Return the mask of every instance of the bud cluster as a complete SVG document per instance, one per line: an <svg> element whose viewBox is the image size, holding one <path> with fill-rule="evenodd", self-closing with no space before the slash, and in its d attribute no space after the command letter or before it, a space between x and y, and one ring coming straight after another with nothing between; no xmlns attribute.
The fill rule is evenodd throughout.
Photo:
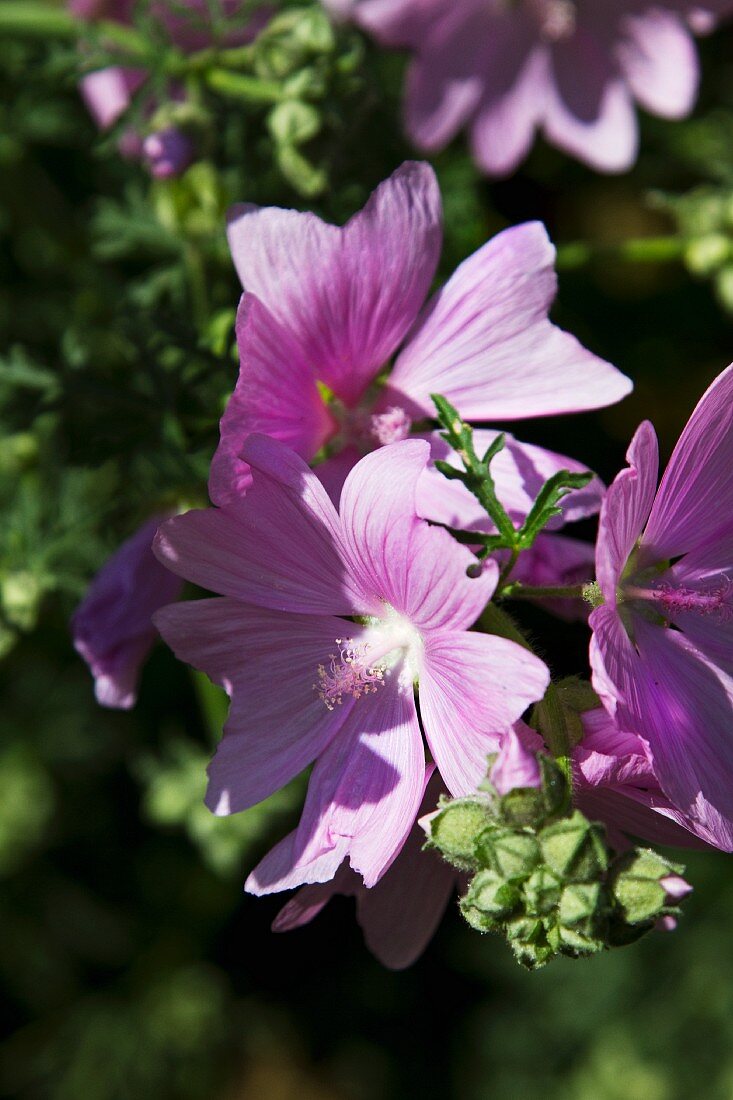
<svg viewBox="0 0 733 1100"><path fill-rule="evenodd" d="M568 781L553 759L540 754L537 758L541 777L536 787L513 788L501 796L488 780L475 797L444 801L427 822L428 846L437 848L449 862L472 876L459 906L469 925L481 932L499 932L507 938L519 963L533 970L559 955L577 958L633 942L661 921L669 928L680 911L675 904L691 889L681 876L684 869L649 849L631 849L618 856L609 848L604 825L588 820L581 811L570 806Z"/></svg>

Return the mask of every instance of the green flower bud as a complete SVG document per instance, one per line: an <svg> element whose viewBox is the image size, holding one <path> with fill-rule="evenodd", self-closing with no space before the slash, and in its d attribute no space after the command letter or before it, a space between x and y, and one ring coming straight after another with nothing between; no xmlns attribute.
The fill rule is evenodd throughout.
<svg viewBox="0 0 733 1100"><path fill-rule="evenodd" d="M460 900L460 907L463 915L471 926L481 931L490 931L513 914L520 906L520 894L517 884L504 880L491 870L479 872L473 879L465 896Z"/></svg>
<svg viewBox="0 0 733 1100"><path fill-rule="evenodd" d="M273 108L268 117L268 126L275 140L279 143L285 145L298 145L306 142L317 134L321 125L321 117L316 108L309 104L294 100L278 104Z"/></svg>
<svg viewBox="0 0 733 1100"><path fill-rule="evenodd" d="M669 904L670 900L665 884L667 877L681 875L685 868L666 859L658 853L648 849L636 849L626 853L614 862L609 878L611 893L622 919L626 924L635 925L655 921L662 916L678 910Z"/></svg>
<svg viewBox="0 0 733 1100"><path fill-rule="evenodd" d="M518 962L529 969L536 969L542 967L554 957L555 950L548 940L546 927L542 921L535 919L522 917L507 923L505 931L512 950Z"/></svg>
<svg viewBox="0 0 733 1100"><path fill-rule="evenodd" d="M558 908L558 920L563 929L570 928L587 936L596 936L602 926L608 911L608 905L606 893L600 881L587 883L573 883L563 889Z"/></svg>
<svg viewBox="0 0 733 1100"><path fill-rule="evenodd" d="M490 868L503 878L515 878L524 879L528 877L539 863L541 858L540 848L534 835L524 831L517 831L491 824L480 835L475 847L476 855L481 865Z"/></svg>
<svg viewBox="0 0 733 1100"><path fill-rule="evenodd" d="M544 828L539 837L544 862L561 877L570 882L589 882L601 878L607 870L609 859L604 827L599 823L589 822L577 808L569 818L564 818Z"/></svg>
<svg viewBox="0 0 733 1100"><path fill-rule="evenodd" d="M545 866L540 866L531 875L523 885L523 894L527 915L536 917L548 915L557 907L562 891L562 880L551 870Z"/></svg>
<svg viewBox="0 0 733 1100"><path fill-rule="evenodd" d="M0 601L5 616L9 623L23 630L29 630L33 628L37 619L38 610L43 591L42 583L35 575L27 571L19 571L5 576L0 583Z"/></svg>
<svg viewBox="0 0 733 1100"><path fill-rule="evenodd" d="M438 848L447 860L461 869L475 869L478 865L475 850L477 838L486 827L489 817L487 803L474 799L459 799L445 803L430 821L429 845Z"/></svg>

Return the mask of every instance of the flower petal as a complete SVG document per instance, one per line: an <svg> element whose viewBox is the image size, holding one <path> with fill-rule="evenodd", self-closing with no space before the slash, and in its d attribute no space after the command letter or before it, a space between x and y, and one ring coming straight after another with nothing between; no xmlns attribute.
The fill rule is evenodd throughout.
<svg viewBox="0 0 733 1100"><path fill-rule="evenodd" d="M212 462L209 480L209 495L215 504L224 505L242 496L252 482L249 467L241 457L242 444L251 433L257 432L280 440L307 461L311 460L337 428L319 393L310 366L297 343L254 295L244 294L240 302L236 323L236 332L240 358L240 368L237 383L220 423L220 441Z"/></svg>
<svg viewBox="0 0 733 1100"><path fill-rule="evenodd" d="M626 15L622 22L624 39L616 51L621 67L635 97L651 113L673 119L685 117L692 110L697 94L699 79L699 67L696 49L690 32L681 17L673 12L655 7Z"/></svg>
<svg viewBox="0 0 733 1100"><path fill-rule="evenodd" d="M258 296L282 326L290 331L315 378L327 384L348 406L355 403L392 354L415 319L433 278L441 246L441 210L438 184L429 165L408 161L375 190L365 207L341 229L325 223L312 214L243 204L232 209L228 232L233 259L244 288Z"/></svg>
<svg viewBox="0 0 733 1100"><path fill-rule="evenodd" d="M545 112L544 131L549 141L597 170L607 172L624 172L635 162L638 149L638 128L630 91L617 69L609 44L596 37L595 32L585 30L553 45L552 56L554 80L549 80Z"/></svg>
<svg viewBox="0 0 733 1100"><path fill-rule="evenodd" d="M658 447L656 435L651 424L645 420L637 430L626 454L629 467L621 471L608 489L601 508L596 551L596 578L606 599L615 603L617 586L630 555L640 536L654 500L658 469Z"/></svg>
<svg viewBox="0 0 733 1100"><path fill-rule="evenodd" d="M192 511L171 520L160 529L154 548L157 555L174 572L212 591L264 607L301 613L350 615L365 610L364 601L347 574L346 558L337 514L319 480L299 457L275 440L253 434L242 445L240 457L252 467L253 481L244 498L224 508Z"/></svg>
<svg viewBox="0 0 733 1100"><path fill-rule="evenodd" d="M284 862L283 853L267 856L249 877L245 888L253 893L263 894L331 878L347 852L352 868L362 875L366 887L373 886L394 860L414 822L423 793L424 753L412 691L404 691L397 676L390 676L378 690L357 700L338 734L318 760L312 774L302 818L289 851L291 860Z"/></svg>
<svg viewBox="0 0 733 1100"><path fill-rule="evenodd" d="M499 749L502 734L510 728L530 703L542 698L549 682L549 673L543 662L517 644L502 638L476 633L455 633L446 631L426 638L424 659L420 674L419 703L426 736L440 773L451 794L457 796L472 793L487 774L487 755Z"/></svg>
<svg viewBox="0 0 733 1100"><path fill-rule="evenodd" d="M496 583L497 572L493 564L478 578L468 578L465 571L476 559L444 530L430 527L416 515L416 489L429 457L429 446L424 440L408 440L380 448L363 458L347 477L342 493L340 509L346 541L351 555L350 571L365 592L375 593L420 629L455 628L472 625L490 599ZM374 614L384 613L376 600Z"/></svg>
<svg viewBox="0 0 733 1100"><path fill-rule="evenodd" d="M248 606L229 599L205 599L178 604L160 611L154 622L178 657L205 672L231 696L231 704L222 739L210 764L207 804L214 813L224 815L245 810L281 788L323 752L349 715L354 700L347 697L342 705L329 711L314 688L319 664L327 662L345 625L341 619L283 614Z"/></svg>
<svg viewBox="0 0 733 1100"><path fill-rule="evenodd" d="M619 400L631 389L631 383L617 370L582 347L577 340L548 321L548 311L556 293L555 251L543 226L536 221L508 229L499 234L461 264L447 284L430 300L389 378L386 395L392 403L404 406L412 417L435 416L430 394L438 393L448 398L467 420L511 419L599 408Z"/></svg>
<svg viewBox="0 0 733 1100"><path fill-rule="evenodd" d="M705 393L693 412L674 450L662 479L641 544L657 560L675 557L712 543L733 532L733 480L730 473L733 468L733 364L719 375Z"/></svg>

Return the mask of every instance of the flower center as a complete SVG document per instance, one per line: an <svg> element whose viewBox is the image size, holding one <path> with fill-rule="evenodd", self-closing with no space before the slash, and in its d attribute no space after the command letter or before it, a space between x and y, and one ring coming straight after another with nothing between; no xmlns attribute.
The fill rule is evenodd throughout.
<svg viewBox="0 0 733 1100"><path fill-rule="evenodd" d="M422 646L422 639L418 631L389 605L385 605L384 618L370 618L366 621L367 629L359 640L338 638L334 640L338 650L328 655L328 661L317 666L317 682L312 686L329 711L342 704L345 696L356 698L376 692L390 674L399 667L400 685L406 689L411 687L417 675L417 655Z"/></svg>
<svg viewBox="0 0 733 1100"><path fill-rule="evenodd" d="M353 446L365 454L379 447L406 439L411 432L412 421L403 408L396 406L390 406L378 413L371 412L367 403L350 409L336 401L331 401L330 410L339 425L338 433L332 443L337 451L348 446Z"/></svg>
<svg viewBox="0 0 733 1100"><path fill-rule="evenodd" d="M384 679L385 667L380 664L370 664L367 655L368 646L355 647L352 639L336 639L336 644L340 647L338 654L329 654L329 665L319 664L317 670L318 682L313 685L319 696L329 710L342 703L344 695L352 695L356 700L364 694L375 692Z"/></svg>

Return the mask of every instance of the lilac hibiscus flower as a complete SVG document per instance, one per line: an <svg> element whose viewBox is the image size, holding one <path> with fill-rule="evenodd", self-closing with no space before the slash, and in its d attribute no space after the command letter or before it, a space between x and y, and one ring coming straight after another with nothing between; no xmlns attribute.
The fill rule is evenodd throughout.
<svg viewBox="0 0 733 1100"><path fill-rule="evenodd" d="M235 265L245 290L236 320L241 374L221 422L221 439L211 467L210 494L215 504L227 503L245 491L250 477L241 447L251 431L263 432L288 444L307 461L326 455L316 470L335 500L346 473L364 452L404 438L435 415L430 393L442 393L468 420L514 419L599 408L621 399L631 389L630 381L549 321L548 312L556 292L554 250L541 223L530 223L501 232L462 264L446 285L425 303L441 249L441 203L436 177L428 164L406 163L377 188L364 208L340 229L308 213L243 205L232 210L228 236ZM501 498L511 515L524 516L542 483L559 469L582 470L580 463L540 448L523 445L509 436L493 467ZM447 480L430 465L419 486L419 510L424 517L463 527L486 527L487 518L461 484ZM566 499L565 519L579 518L598 509L602 485L597 481ZM447 446L436 433L427 433L434 457L449 457ZM496 432L477 432L477 447L486 449ZM385 379L384 371L395 354L394 365Z"/></svg>
<svg viewBox="0 0 733 1100"><path fill-rule="evenodd" d="M135 703L141 668L158 635L151 618L154 612L177 598L182 586L181 581L157 561L152 551L152 542L158 527L169 516L162 515L151 518L120 546L95 577L70 622L74 646L89 666L95 681L95 697L102 706L129 710Z"/></svg>
<svg viewBox="0 0 733 1100"><path fill-rule="evenodd" d="M405 123L408 134L419 148L432 152L444 147L463 126L469 126L473 156L485 172L496 177L511 173L530 151L536 131L541 129L548 141L598 170L612 173L628 169L636 159L638 140L634 101L653 114L676 120L690 113L697 95L699 68L692 32L710 31L716 19L733 11L730 0L456 0L322 0L335 16L352 19L388 47L406 48L413 54L405 94Z"/></svg>
<svg viewBox="0 0 733 1100"><path fill-rule="evenodd" d="M247 882L250 891L260 894L333 878L345 857L371 888L395 859L412 827L424 792L425 756L412 686L419 681L420 712L430 752L451 793L473 791L485 770L486 755L530 702L543 696L549 677L542 661L505 639L468 631L493 593L498 570L493 564L476 580L465 575L473 556L446 533L419 520L415 506L416 486L430 455L425 441L404 441L364 457L345 479L338 513L319 480L295 453L269 437L252 435L241 450L253 477L246 495L222 508L187 513L164 524L156 541L156 553L172 570L222 596L178 605L159 612L155 623L178 656L211 675L233 698L225 734L210 767L207 803L219 815L243 810L268 796L315 760L300 826L263 860Z"/></svg>
<svg viewBox="0 0 733 1100"><path fill-rule="evenodd" d="M605 602L589 616L594 633L590 652L596 690L621 726L638 734L648 743L661 786L675 805L695 822L699 834L717 847L733 851L733 478L733 367L727 368L708 389L694 411L675 448L657 493L658 447L654 430L647 421L640 426L628 451L629 468L620 473L609 490L602 508L596 554L596 574Z"/></svg>

